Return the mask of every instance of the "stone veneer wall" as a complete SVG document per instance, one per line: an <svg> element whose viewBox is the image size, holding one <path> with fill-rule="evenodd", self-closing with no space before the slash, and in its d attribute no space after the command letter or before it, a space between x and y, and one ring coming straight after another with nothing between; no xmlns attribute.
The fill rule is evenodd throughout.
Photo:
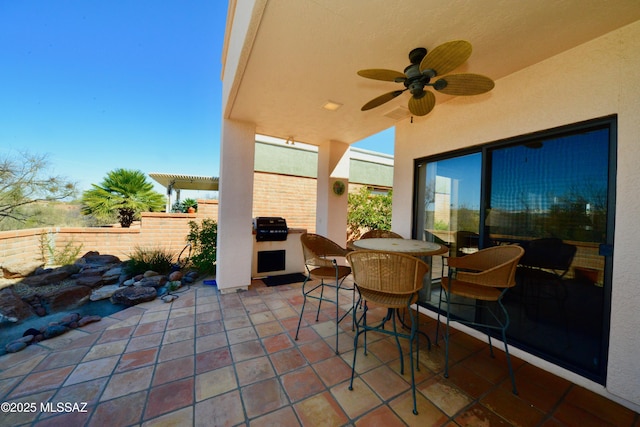
<svg viewBox="0 0 640 427"><path fill-rule="evenodd" d="M42 239L45 238L59 251L69 243L76 246L82 244L81 255L89 251L97 251L103 254L117 255L122 260L126 260L136 247L147 248L166 248L178 254L186 245L186 237L189 231L188 222L193 221L199 221L205 218L214 218L217 222L218 214L218 200L198 200L198 212L190 214L174 213L141 213L141 222L136 222L130 228L110 227L47 227L41 228L0 232L0 265L14 265L21 262L30 262L42 260L43 256Z"/></svg>

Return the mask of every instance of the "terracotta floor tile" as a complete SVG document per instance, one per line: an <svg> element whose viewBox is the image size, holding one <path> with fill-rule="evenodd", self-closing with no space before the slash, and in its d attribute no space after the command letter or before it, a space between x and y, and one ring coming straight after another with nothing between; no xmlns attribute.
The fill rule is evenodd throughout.
<svg viewBox="0 0 640 427"><path fill-rule="evenodd" d="M195 389L196 395L196 401L200 401L223 394L238 387L234 367L232 366L228 366L196 375Z"/></svg>
<svg viewBox="0 0 640 427"><path fill-rule="evenodd" d="M259 341L255 340L232 345L230 348L233 359L235 363L249 359L265 355L264 349L262 347Z"/></svg>
<svg viewBox="0 0 640 427"><path fill-rule="evenodd" d="M511 391L501 387L496 387L479 402L494 412L499 414L512 424L525 427L528 426L536 426L544 417L544 413L534 408L527 402L512 393Z"/></svg>
<svg viewBox="0 0 640 427"><path fill-rule="evenodd" d="M468 408L455 418L455 422L462 427L495 426L510 427L511 424L487 408L479 404L475 404Z"/></svg>
<svg viewBox="0 0 640 427"><path fill-rule="evenodd" d="M148 365L155 363L158 353L158 348L148 348L150 349L141 350L129 353L123 354L115 370L116 373L122 372L133 369Z"/></svg>
<svg viewBox="0 0 640 427"><path fill-rule="evenodd" d="M232 364L233 363L230 351L228 347L197 354L195 359L196 365L196 374L198 374Z"/></svg>
<svg viewBox="0 0 640 427"><path fill-rule="evenodd" d="M274 353L282 350L287 349L294 347L294 344L288 334L280 333L282 334L275 335L262 339L262 342L268 354Z"/></svg>
<svg viewBox="0 0 640 427"><path fill-rule="evenodd" d="M102 377L99 378L76 384L65 386L59 389L51 400L53 402L85 402L92 407L95 403L96 404L110 377Z"/></svg>
<svg viewBox="0 0 640 427"><path fill-rule="evenodd" d="M214 321L204 322L197 321L196 328L196 337L202 337L216 333L220 333L224 332L224 327L222 322L218 320Z"/></svg>
<svg viewBox="0 0 640 427"><path fill-rule="evenodd" d="M281 374L300 368L308 363L300 351L296 348L290 348L277 353L272 354L269 356L272 362L277 373Z"/></svg>
<svg viewBox="0 0 640 427"><path fill-rule="evenodd" d="M241 389L241 395L246 408L247 416L251 418L257 417L282 407L289 403L286 394L277 378L273 378L246 386Z"/></svg>
<svg viewBox="0 0 640 427"><path fill-rule="evenodd" d="M169 382L192 376L194 375L194 356L188 356L182 358L170 360L170 361L159 363L156 366L152 383L152 387Z"/></svg>
<svg viewBox="0 0 640 427"><path fill-rule="evenodd" d="M355 423L355 427L403 427L407 425L387 406L382 406L364 415Z"/></svg>
<svg viewBox="0 0 640 427"><path fill-rule="evenodd" d="M383 365L361 375L361 379L369 386L384 400L388 400L396 396L409 389L410 383L406 381L394 371L386 365Z"/></svg>
<svg viewBox="0 0 640 427"><path fill-rule="evenodd" d="M236 370L240 387L269 378L275 377L275 373L268 357L264 356L255 358L245 361L236 363Z"/></svg>
<svg viewBox="0 0 640 427"><path fill-rule="evenodd" d="M252 326L251 322L248 316L230 317L226 316L226 312L223 312L223 322L227 331L230 331L238 329L243 329Z"/></svg>
<svg viewBox="0 0 640 427"><path fill-rule="evenodd" d="M520 398L530 403L538 409L546 413L556 407L571 385L570 382L532 365L526 364L516 371L516 384ZM511 391L511 386L510 381L504 381L501 385Z"/></svg>
<svg viewBox="0 0 640 427"><path fill-rule="evenodd" d="M326 389L323 383L310 366L307 366L300 369L281 376L281 382L291 402L296 402Z"/></svg>
<svg viewBox="0 0 640 427"><path fill-rule="evenodd" d="M461 365L454 365L456 366L450 367L448 380L473 398L476 399L483 395L494 386L494 385L473 371Z"/></svg>
<svg viewBox="0 0 640 427"><path fill-rule="evenodd" d="M88 425L90 427L117 426L125 426L139 423L141 419L147 396L147 391L141 391L103 402L98 405L92 415Z"/></svg>
<svg viewBox="0 0 640 427"><path fill-rule="evenodd" d="M159 346L162 341L163 337L163 333L152 333L152 334L135 337L130 340L126 348L126 352L131 352L143 349Z"/></svg>
<svg viewBox="0 0 640 427"><path fill-rule="evenodd" d="M141 427L150 427L181 426L189 426L194 425L194 409L192 405L184 408L174 411L153 419L143 422Z"/></svg>
<svg viewBox="0 0 640 427"><path fill-rule="evenodd" d="M255 419L249 423L249 427L296 427L301 426L292 407L291 406L287 406L276 411Z"/></svg>
<svg viewBox="0 0 640 427"><path fill-rule="evenodd" d="M318 362L313 365L314 370L316 371L321 379L327 387L331 387L339 383L350 379L351 375L351 367L339 356L334 355L334 356L328 359Z"/></svg>
<svg viewBox="0 0 640 427"><path fill-rule="evenodd" d="M201 336L196 339L196 352L199 353L228 346L229 345L226 333L222 332L203 336Z"/></svg>
<svg viewBox="0 0 640 427"><path fill-rule="evenodd" d="M51 353L44 358L33 371L40 371L47 370L60 367L79 363L82 359L85 356L86 352L78 351L77 349L65 350Z"/></svg>
<svg viewBox="0 0 640 427"><path fill-rule="evenodd" d="M169 319L166 326L166 330L179 329L189 327L193 328L195 321L194 315L186 315Z"/></svg>
<svg viewBox="0 0 640 427"><path fill-rule="evenodd" d="M449 416L453 416L465 407L472 403L472 399L465 393L455 386L449 381L440 376L436 376L420 384L417 388L424 395L441 410Z"/></svg>
<svg viewBox="0 0 640 427"><path fill-rule="evenodd" d="M322 360L327 359L335 355L335 351L323 340L319 340L304 344L299 345L299 349L310 363L315 363Z"/></svg>
<svg viewBox="0 0 640 427"><path fill-rule="evenodd" d="M258 335L252 325L247 327L239 328L238 329L228 330L227 335L229 342L231 345L249 341L253 341L258 339Z"/></svg>
<svg viewBox="0 0 640 427"><path fill-rule="evenodd" d="M95 345L88 351L83 359L83 362L89 361L112 356L118 356L122 354L125 350L128 344L128 340L121 340L113 342L100 344Z"/></svg>
<svg viewBox="0 0 640 427"><path fill-rule="evenodd" d="M145 419L153 418L159 415L163 414L194 404L194 381L193 376L185 379L154 387L149 392L147 404L144 416Z"/></svg>
<svg viewBox="0 0 640 427"><path fill-rule="evenodd" d="M194 425L199 427L220 426L229 426L240 425L245 419L241 397L238 390L234 390L227 393L219 395L197 403L194 409Z"/></svg>
<svg viewBox="0 0 640 427"><path fill-rule="evenodd" d="M618 404L579 386L574 385L553 415L555 419L567 424L576 423L582 427L599 426L609 425L614 426L631 425L638 414Z"/></svg>
<svg viewBox="0 0 640 427"><path fill-rule="evenodd" d="M195 337L195 330L193 326L188 326L190 327L186 327L170 330L165 331L162 343L164 345L181 342L189 340L193 340Z"/></svg>
<svg viewBox="0 0 640 427"><path fill-rule="evenodd" d="M348 418L338 403L329 392L324 392L294 404L294 408L304 426L311 426L318 425L320 420L327 426L337 426L347 424Z"/></svg>
<svg viewBox="0 0 640 427"><path fill-rule="evenodd" d="M413 401L411 391L407 391L397 398L390 402L391 409L408 425L412 427L442 426L449 418L418 391L416 400L418 415L413 414Z"/></svg>
<svg viewBox="0 0 640 427"><path fill-rule="evenodd" d="M158 362L162 362L178 358L189 356L194 354L194 340L180 341L182 342L173 343L161 346L160 351L158 358Z"/></svg>
<svg viewBox="0 0 640 427"><path fill-rule="evenodd" d="M37 372L27 375L17 387L12 391L8 397L12 399L28 394L32 394L59 387L66 379L76 366L66 366L45 371Z"/></svg>
<svg viewBox="0 0 640 427"><path fill-rule="evenodd" d="M357 350L356 364L355 369L356 373L361 374L382 365L383 364L377 357L370 353L365 356L363 348L361 345ZM339 354L350 367L353 363L354 350L348 352ZM392 366L390 363L388 366Z"/></svg>
<svg viewBox="0 0 640 427"><path fill-rule="evenodd" d="M38 406L40 402L46 402L50 401L56 390L47 390L47 391L21 396L14 399L9 398L1 400L2 402L17 403L32 402L37 403L36 407L36 411L17 411L13 412L9 411L7 412L3 411L0 417L0 425L5 426L18 426L33 422L40 414Z"/></svg>
<svg viewBox="0 0 640 427"><path fill-rule="evenodd" d="M280 323L276 321L271 322L263 323L255 325L255 329L259 337L262 338L271 336L279 334L283 334L284 330Z"/></svg>
<svg viewBox="0 0 640 427"><path fill-rule="evenodd" d="M127 326L125 327L121 327L114 329L108 329L104 330L101 336L97 342L100 343L104 343L128 339L132 336L135 330L135 326Z"/></svg>
<svg viewBox="0 0 640 427"><path fill-rule="evenodd" d="M153 373L153 366L149 366L117 374L112 376L103 393L100 400L104 401L116 398L139 391L147 389L150 385Z"/></svg>
<svg viewBox="0 0 640 427"><path fill-rule="evenodd" d="M164 320L159 320L151 322L139 324L135 329L133 335L135 337L157 333L163 332L166 326L167 321L163 319Z"/></svg>
<svg viewBox="0 0 640 427"><path fill-rule="evenodd" d="M331 392L335 399L350 418L355 418L380 405L382 401L360 377L355 377L353 384L353 389L349 390L349 382L341 383L331 388Z"/></svg>
<svg viewBox="0 0 640 427"><path fill-rule="evenodd" d="M276 320L275 316L269 311L267 306L263 304L261 307L263 307L263 312L256 312L251 309L249 316L253 325L263 324L272 322ZM254 307L256 306L251 306Z"/></svg>
<svg viewBox="0 0 640 427"><path fill-rule="evenodd" d="M118 362L119 358L118 356L112 356L110 357L88 361L77 365L64 384L66 386L83 382L102 377L106 377L112 374Z"/></svg>

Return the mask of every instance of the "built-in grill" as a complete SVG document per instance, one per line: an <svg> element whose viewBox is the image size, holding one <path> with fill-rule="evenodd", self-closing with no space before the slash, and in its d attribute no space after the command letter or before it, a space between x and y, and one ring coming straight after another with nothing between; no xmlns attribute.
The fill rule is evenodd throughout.
<svg viewBox="0 0 640 427"><path fill-rule="evenodd" d="M288 229L285 218L279 217L256 217L253 221L253 225L256 235L256 241L260 242L267 241L287 241Z"/></svg>

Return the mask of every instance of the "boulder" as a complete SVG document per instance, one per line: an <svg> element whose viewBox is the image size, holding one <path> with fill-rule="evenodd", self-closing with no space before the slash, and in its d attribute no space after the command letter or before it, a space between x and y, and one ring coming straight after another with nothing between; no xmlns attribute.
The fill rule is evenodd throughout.
<svg viewBox="0 0 640 427"><path fill-rule="evenodd" d="M34 310L29 304L25 302L15 293L11 287L0 289L0 323L7 321L13 323L22 321L35 314Z"/></svg>
<svg viewBox="0 0 640 427"><path fill-rule="evenodd" d="M165 285L169 279L164 276L155 275L157 276L144 277L138 282L135 283L135 286L140 286L158 288Z"/></svg>
<svg viewBox="0 0 640 427"><path fill-rule="evenodd" d="M34 273L37 269L42 267L43 263L40 261L13 262L9 261L3 261L2 265L0 268L2 275L1 277L7 278L9 279L26 277Z"/></svg>
<svg viewBox="0 0 640 427"><path fill-rule="evenodd" d="M104 281L101 275L96 276L92 275L86 276L81 272L76 279L76 284L79 285L88 287L93 289L105 285Z"/></svg>
<svg viewBox="0 0 640 427"><path fill-rule="evenodd" d="M27 343L20 341L15 341L8 343L5 347L5 351L8 353L14 353L20 351L26 347Z"/></svg>
<svg viewBox="0 0 640 427"><path fill-rule="evenodd" d="M42 296L42 297L48 305L51 311L56 311L75 308L86 303L89 299L92 292L91 287L76 285L72 286L62 287L52 291Z"/></svg>
<svg viewBox="0 0 640 427"><path fill-rule="evenodd" d="M86 264L96 265L117 264L122 261L116 256L112 255L100 255L99 252L94 251L90 251L81 257L76 263L81 265Z"/></svg>
<svg viewBox="0 0 640 427"><path fill-rule="evenodd" d="M175 272L171 272L169 276L169 281L179 281L182 279L183 275L184 274L180 271L173 271Z"/></svg>
<svg viewBox="0 0 640 427"><path fill-rule="evenodd" d="M121 286L114 284L112 285L106 285L99 288L93 289L90 298L91 301L96 301L106 299L111 297L115 291L117 291Z"/></svg>
<svg viewBox="0 0 640 427"><path fill-rule="evenodd" d="M49 270L42 273L26 277L22 281L23 284L33 287L47 286L48 285L57 284L68 278L73 274L71 270L63 268L57 268L59 269Z"/></svg>
<svg viewBox="0 0 640 427"><path fill-rule="evenodd" d="M125 287L118 290L111 296L110 301L115 304L120 304L128 306L136 305L145 302L154 300L157 296L156 288L143 286L135 286L131 287Z"/></svg>

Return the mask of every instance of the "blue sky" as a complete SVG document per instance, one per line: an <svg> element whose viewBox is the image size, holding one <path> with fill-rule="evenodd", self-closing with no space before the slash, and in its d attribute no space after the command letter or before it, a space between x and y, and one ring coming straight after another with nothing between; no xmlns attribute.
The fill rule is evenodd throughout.
<svg viewBox="0 0 640 427"><path fill-rule="evenodd" d="M48 155L52 172L78 182L81 190L88 189L92 183L99 184L109 171L118 168L138 169L146 173L158 172L218 176L221 111L221 63L227 3L221 0L109 1L85 0L0 0L0 157L13 156L19 150ZM355 146L392 154L392 130Z"/></svg>

